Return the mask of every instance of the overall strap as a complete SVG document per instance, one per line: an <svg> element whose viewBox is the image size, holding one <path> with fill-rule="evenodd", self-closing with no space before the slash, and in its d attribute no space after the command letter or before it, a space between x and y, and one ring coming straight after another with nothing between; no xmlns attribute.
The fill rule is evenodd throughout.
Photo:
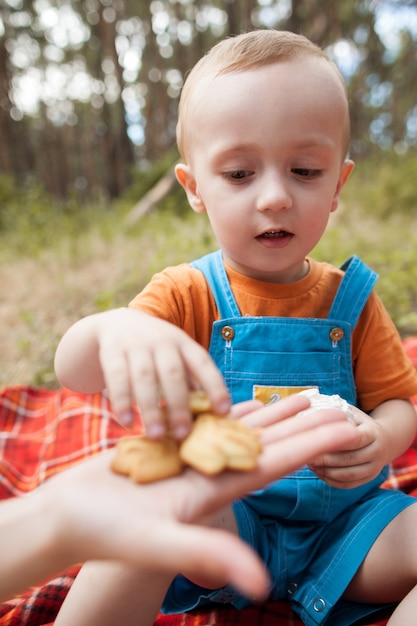
<svg viewBox="0 0 417 626"><path fill-rule="evenodd" d="M354 328L378 278L378 274L372 270L354 254L344 262L341 268L345 273L340 284L330 311L328 318L342 320L350 323Z"/></svg>
<svg viewBox="0 0 417 626"><path fill-rule="evenodd" d="M229 281L224 267L221 250L217 250L202 257L192 262L191 266L201 271L204 275L209 285L215 299L221 318L224 319L235 317L242 317L231 289Z"/></svg>

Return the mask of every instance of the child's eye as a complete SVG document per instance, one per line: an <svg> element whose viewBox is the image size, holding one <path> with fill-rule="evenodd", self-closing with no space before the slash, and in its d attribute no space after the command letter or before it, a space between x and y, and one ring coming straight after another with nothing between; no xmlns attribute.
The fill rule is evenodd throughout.
<svg viewBox="0 0 417 626"><path fill-rule="evenodd" d="M227 179L229 180L238 182L243 180L251 176L254 173L251 171L241 169L243 170L234 170L226 172L224 172L223 176Z"/></svg>
<svg viewBox="0 0 417 626"><path fill-rule="evenodd" d="M322 171L322 170L306 168L293 168L292 171L295 174L303 178L316 178L320 176Z"/></svg>

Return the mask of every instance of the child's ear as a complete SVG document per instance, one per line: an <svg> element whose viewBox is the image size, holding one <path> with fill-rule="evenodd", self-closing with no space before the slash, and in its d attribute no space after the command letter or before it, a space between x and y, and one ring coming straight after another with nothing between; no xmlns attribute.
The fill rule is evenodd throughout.
<svg viewBox="0 0 417 626"><path fill-rule="evenodd" d="M346 183L354 167L354 163L351 159L346 159L343 163L340 171L339 178L333 200L331 210L332 213L338 208L340 194L342 189Z"/></svg>
<svg viewBox="0 0 417 626"><path fill-rule="evenodd" d="M189 203L192 209L197 213L204 213L206 209L203 201L198 190L197 183L194 176L191 171L189 166L181 163L176 165L175 170L176 178L185 191Z"/></svg>

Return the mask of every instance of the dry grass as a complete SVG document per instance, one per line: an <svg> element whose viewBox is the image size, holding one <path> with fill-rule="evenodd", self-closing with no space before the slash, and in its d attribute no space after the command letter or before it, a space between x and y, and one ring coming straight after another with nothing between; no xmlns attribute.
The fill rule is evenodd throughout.
<svg viewBox="0 0 417 626"><path fill-rule="evenodd" d="M30 256L9 249L7 237L0 244L0 279L2 287L0 298L0 321L3 332L0 362L0 386L30 384L52 387L57 385L53 371L53 355L60 337L74 320L95 311L125 305L146 283L154 272L167 265L196 258L215 246L209 227L204 219L189 212L184 219L168 212L156 211L127 232L117 215L109 218L109 225L97 224L76 235L60 236L48 246ZM335 214L315 256L338 264L352 253L356 253L383 275L379 283L385 302L395 321L403 326L403 334L417 333L417 270L414 266L417 243L417 218L394 222L364 216L350 208Z"/></svg>
<svg viewBox="0 0 417 626"><path fill-rule="evenodd" d="M54 352L58 339L72 322L76 319L97 309L97 299L102 294L114 292L115 286L123 284L125 274L131 261L128 256L134 252L117 238L105 245L98 237L94 242L94 256L78 260L63 251L59 254L54 250L45 250L36 259L21 258L0 266L0 278L3 294L0 300L0 319L3 330L2 350L0 360L0 385L39 383L53 385L52 362Z"/></svg>
<svg viewBox="0 0 417 626"><path fill-rule="evenodd" d="M53 359L56 346L63 333L76 319L93 312L117 306L124 306L146 283L154 272L166 265L193 258L199 253L195 248L204 241L208 242L205 222L194 224L172 216L161 221L161 228L158 227L159 216L155 215L143 220L134 232L126 233L114 222L114 232L111 236L95 226L81 236L65 238L30 258L10 253L7 248L7 238L0 247L0 282L2 286L0 297L0 323L3 330L2 345L0 356L0 386L33 384L53 387L57 385L53 371ZM172 247L167 244L168 239L172 239Z"/></svg>

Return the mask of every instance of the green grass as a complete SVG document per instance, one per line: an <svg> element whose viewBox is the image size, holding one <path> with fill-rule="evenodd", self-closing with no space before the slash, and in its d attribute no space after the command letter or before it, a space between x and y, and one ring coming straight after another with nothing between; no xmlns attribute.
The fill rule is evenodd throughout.
<svg viewBox="0 0 417 626"><path fill-rule="evenodd" d="M149 280L152 275L164 267L193 259L217 247L207 219L194 214L187 206L182 190L178 188L155 209L131 226L125 218L138 198L139 189L146 190L146 180L133 187L123 200L109 204L101 199L81 207L73 198L61 206L54 203L35 185L13 186L8 179L0 177L0 279L3 287L0 299L0 317L4 337L0 359L0 385L33 384L51 387L57 385L53 371L53 355L60 336L73 321L92 312L125 305ZM343 193L341 207L331 218L327 232L313 253L316 258L339 265L352 254L357 254L381 275L376 288L402 336L417 334L417 210L417 156L403 158L389 155L377 163L366 163L358 166Z"/></svg>

